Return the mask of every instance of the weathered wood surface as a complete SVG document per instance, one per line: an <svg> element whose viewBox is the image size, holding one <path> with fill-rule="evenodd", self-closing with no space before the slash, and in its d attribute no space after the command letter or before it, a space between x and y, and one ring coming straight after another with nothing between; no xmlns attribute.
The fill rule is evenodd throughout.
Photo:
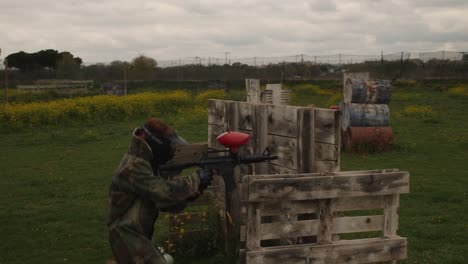
<svg viewBox="0 0 468 264"><path fill-rule="evenodd" d="M340 234L364 232L378 231L382 231L382 226L384 221L382 215L345 217L333 217L329 214L324 214L322 219L295 221L286 221L260 224L259 227L260 231L258 237L261 240L302 237L307 236L319 236L319 243L332 243L332 234ZM244 241L245 237L244 227L241 231L242 236L240 241Z"/></svg>
<svg viewBox="0 0 468 264"><path fill-rule="evenodd" d="M315 110L312 108L303 108L298 110L298 120L297 124L298 128L297 149L296 157L297 163L297 172L303 173L316 171L315 166L316 154L315 156L317 146L315 140ZM295 153L290 153L293 155Z"/></svg>
<svg viewBox="0 0 468 264"><path fill-rule="evenodd" d="M336 242L332 246L328 245L308 245L268 248L263 248L257 251L246 251L246 264L265 264L284 263L293 264L316 263L324 264L347 263L352 264L381 262L402 259L406 258L407 254L407 243L406 238L397 237L389 239L376 238L372 239L344 240Z"/></svg>
<svg viewBox="0 0 468 264"><path fill-rule="evenodd" d="M318 207L318 213L319 223L317 236L317 240L319 244L328 244L332 242L333 219L334 207L334 201L331 199L323 199L319 200Z"/></svg>
<svg viewBox="0 0 468 264"><path fill-rule="evenodd" d="M271 152L276 154L279 159L271 161L272 164L279 165L293 170L297 170L297 145L298 141L294 138L285 137L273 135L268 135L268 146Z"/></svg>
<svg viewBox="0 0 468 264"><path fill-rule="evenodd" d="M399 194L409 192L409 173L395 169L357 171L343 172L307 173L288 175L244 175L242 196L246 215L246 225L241 227L241 240L252 246L245 249L245 263L269 263L273 264L296 263L393 263L397 260L406 258L406 238L397 237ZM381 232L380 238L348 240L339 240L339 234L368 232ZM292 246L270 247L261 246L261 240L277 240L301 242ZM371 215L344 216L342 212L357 211ZM316 239L316 244L306 244L298 238ZM249 224L254 224L254 235L249 234L252 229ZM376 215L375 209L380 209L380 214Z"/></svg>
<svg viewBox="0 0 468 264"><path fill-rule="evenodd" d="M315 163L315 167L316 171L331 172L337 172L340 170L339 163L338 161L317 161L316 159Z"/></svg>
<svg viewBox="0 0 468 264"><path fill-rule="evenodd" d="M252 103L260 103L260 96L261 92L260 87L260 80L258 79L247 79L245 80L246 84L246 101Z"/></svg>
<svg viewBox="0 0 468 264"><path fill-rule="evenodd" d="M384 236L388 237L395 236L398 228L398 215L399 199L399 195L395 194L391 195L388 195L384 197L384 211L383 232Z"/></svg>
<svg viewBox="0 0 468 264"><path fill-rule="evenodd" d="M314 150L315 156L315 160L318 161L335 161L335 162L339 160L340 152L339 146L334 144L329 144L316 142L315 147L315 152Z"/></svg>
<svg viewBox="0 0 468 264"><path fill-rule="evenodd" d="M226 148L222 145L216 140L217 136L218 136L226 131L224 127L225 126L215 125L208 125L208 135L209 133L208 142L208 147L220 150L224 149Z"/></svg>
<svg viewBox="0 0 468 264"><path fill-rule="evenodd" d="M318 200L305 200L289 201L285 201L263 202L260 207L263 216L285 214L291 215L295 215L312 213L316 213L318 210ZM358 210L384 209L384 196L375 196L369 197L363 196L365 197L354 197L338 198L334 199L335 209L336 212L340 212Z"/></svg>
<svg viewBox="0 0 468 264"><path fill-rule="evenodd" d="M276 105L268 105L268 134L275 135L285 136L286 137L297 138L297 111L299 107L292 106Z"/></svg>
<svg viewBox="0 0 468 264"><path fill-rule="evenodd" d="M340 126L339 111L330 109L315 108L315 141L324 143L333 144L339 145L340 135Z"/></svg>
<svg viewBox="0 0 468 264"><path fill-rule="evenodd" d="M226 102L220 100L208 100L208 124L211 124L221 126L225 126L227 113L226 115Z"/></svg>
<svg viewBox="0 0 468 264"><path fill-rule="evenodd" d="M273 99L273 91L271 90L264 90L261 92L261 96L260 99L261 103L268 104L274 104Z"/></svg>
<svg viewBox="0 0 468 264"><path fill-rule="evenodd" d="M268 168L268 174L272 175L279 174L283 175L286 174L293 174L297 173L297 170L289 168L275 164L271 163L269 167Z"/></svg>
<svg viewBox="0 0 468 264"><path fill-rule="evenodd" d="M248 103L242 102L238 102L238 113L239 117L238 119L239 121L238 128L244 130L253 130L253 126L256 125L252 123L254 118L255 112L255 104Z"/></svg>
<svg viewBox="0 0 468 264"><path fill-rule="evenodd" d="M255 112L254 119L253 123L255 124L253 131L253 140L254 144L253 148L255 153L262 153L268 146L268 108L261 105L255 105ZM268 165L265 163L258 163L253 165L254 171L258 174L268 173Z"/></svg>
<svg viewBox="0 0 468 264"><path fill-rule="evenodd" d="M248 207L247 218L247 229L246 233L247 238L246 247L249 250L255 250L260 249L260 241L259 236L261 219L261 215L259 210L256 204L253 204Z"/></svg>
<svg viewBox="0 0 468 264"><path fill-rule="evenodd" d="M259 201L302 200L353 197L359 196L396 194L409 192L409 174L406 172L393 172L391 173L369 174L345 175L314 177L293 177L285 174L283 178L259 179L252 179L249 183L249 194L248 201Z"/></svg>
<svg viewBox="0 0 468 264"><path fill-rule="evenodd" d="M267 84L265 90L271 90L272 92L272 104L277 105L281 105L282 103L281 97L282 89L282 85L280 84Z"/></svg>
<svg viewBox="0 0 468 264"><path fill-rule="evenodd" d="M281 105L254 104L242 102L219 100L209 100L209 147L222 147L214 140L219 133L229 130L238 130L251 134L251 140L244 148L249 148L249 153L260 153L268 146L274 155L279 155L279 160L272 162L268 169L267 163L250 165L252 171L260 173L256 167L262 168L265 173L283 173L340 171L340 154L339 149L340 131L339 112L334 110L326 109Z"/></svg>
<svg viewBox="0 0 468 264"><path fill-rule="evenodd" d="M290 104L291 100L291 91L289 90L282 90L281 93L281 104L286 105Z"/></svg>

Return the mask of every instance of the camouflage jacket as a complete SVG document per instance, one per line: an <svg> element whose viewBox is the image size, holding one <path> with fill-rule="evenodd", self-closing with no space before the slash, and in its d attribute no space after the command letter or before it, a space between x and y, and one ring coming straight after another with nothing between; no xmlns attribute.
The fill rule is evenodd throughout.
<svg viewBox="0 0 468 264"><path fill-rule="evenodd" d="M157 218L160 209L175 207L185 204L185 200L198 191L199 179L195 173L187 176L174 178L167 180L158 175L154 174L150 162L153 158L152 152L149 146L142 138L135 136L135 131L128 152L124 155L116 172L112 179L109 192L108 201L108 215L107 224L110 229L121 227L129 228L151 239L154 223Z"/></svg>

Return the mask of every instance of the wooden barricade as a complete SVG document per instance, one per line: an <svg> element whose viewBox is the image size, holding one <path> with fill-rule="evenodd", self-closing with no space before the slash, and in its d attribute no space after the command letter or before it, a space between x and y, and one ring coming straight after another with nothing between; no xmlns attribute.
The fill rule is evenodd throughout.
<svg viewBox="0 0 468 264"><path fill-rule="evenodd" d="M261 153L267 146L273 155L278 155L279 159L268 164L264 163L241 167L243 175L255 173L267 174L286 173L340 171L340 128L339 111L330 109L266 104L254 104L245 102L221 100L209 100L208 135L208 147L218 149L225 149L216 140L217 136L226 131L239 131L251 135L251 139L246 146L241 147L241 151L246 154ZM242 181L237 179L238 184Z"/></svg>
<svg viewBox="0 0 468 264"><path fill-rule="evenodd" d="M245 250L240 251L240 262L248 264L305 263L329 264L342 263L396 263L396 260L407 258L407 238L397 236L399 197L400 193L409 193L409 173L395 169L390 170L358 171L327 173L316 173L289 175L250 175L243 178L243 190L241 197L244 202L242 212L241 240L245 242ZM269 240L280 240L295 238L296 245L276 246L269 246ZM352 239L352 237L345 240L342 236L371 231L371 237ZM263 221L270 216L280 216L278 222ZM335 240L334 234L342 234L341 239Z"/></svg>
<svg viewBox="0 0 468 264"><path fill-rule="evenodd" d="M240 191L243 187L242 176L253 174L291 174L313 172L340 171L340 153L339 148L340 142L339 111L328 109L280 105L262 104L254 104L245 102L218 100L209 100L208 137L208 147L218 149L225 149L216 140L217 136L226 131L239 131L251 135L251 139L246 146L240 147L241 154L262 153L267 147L272 155L277 155L279 159L271 162L240 166L235 172L235 180L237 187L233 193L226 193L218 195L226 200L226 212L222 216L228 214L229 222L224 219L225 226L225 234L230 236L229 240L238 240L240 227L241 207ZM218 178L218 182L221 186L223 181Z"/></svg>
<svg viewBox="0 0 468 264"><path fill-rule="evenodd" d="M291 95L289 90L283 90L281 84L267 84L265 90L262 91L260 88L260 80L256 79L246 79L246 101L249 103L259 103L279 105L289 105L291 100Z"/></svg>

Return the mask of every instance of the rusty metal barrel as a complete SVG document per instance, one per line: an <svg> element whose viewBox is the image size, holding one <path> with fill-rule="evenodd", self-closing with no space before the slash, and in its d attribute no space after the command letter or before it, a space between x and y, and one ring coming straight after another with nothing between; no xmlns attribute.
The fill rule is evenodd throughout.
<svg viewBox="0 0 468 264"><path fill-rule="evenodd" d="M367 148L365 149L373 148L374 150L381 151L388 149L393 143L394 139L393 135L393 131L391 127L349 127L346 132L344 139L344 145L346 149L350 149Z"/></svg>
<svg viewBox="0 0 468 264"><path fill-rule="evenodd" d="M346 130L350 127L382 127L389 126L390 120L390 110L388 105L384 104L365 104L343 103L339 106L341 107L342 115L341 120L342 130Z"/></svg>
<svg viewBox="0 0 468 264"><path fill-rule="evenodd" d="M344 93L344 102L349 103L376 104L389 104L391 97L391 91L390 93L391 86L390 81L386 80L371 80L351 79L347 79L345 84Z"/></svg>

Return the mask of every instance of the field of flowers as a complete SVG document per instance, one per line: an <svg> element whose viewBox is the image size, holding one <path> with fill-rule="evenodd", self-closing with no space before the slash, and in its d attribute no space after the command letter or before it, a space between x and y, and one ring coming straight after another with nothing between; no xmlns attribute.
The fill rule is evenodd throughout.
<svg viewBox="0 0 468 264"><path fill-rule="evenodd" d="M35 127L45 125L52 125L65 124L77 121L87 121L120 120L136 116L147 115L158 115L175 114L183 111L186 118L194 118L206 116L206 101L210 98L225 98L224 90L209 90L199 94L194 99L188 92L182 91L178 91L162 93L143 93L122 97L110 95L103 95L56 100L47 102L17 103L0 104L0 123L2 128L12 129L24 127Z"/></svg>

